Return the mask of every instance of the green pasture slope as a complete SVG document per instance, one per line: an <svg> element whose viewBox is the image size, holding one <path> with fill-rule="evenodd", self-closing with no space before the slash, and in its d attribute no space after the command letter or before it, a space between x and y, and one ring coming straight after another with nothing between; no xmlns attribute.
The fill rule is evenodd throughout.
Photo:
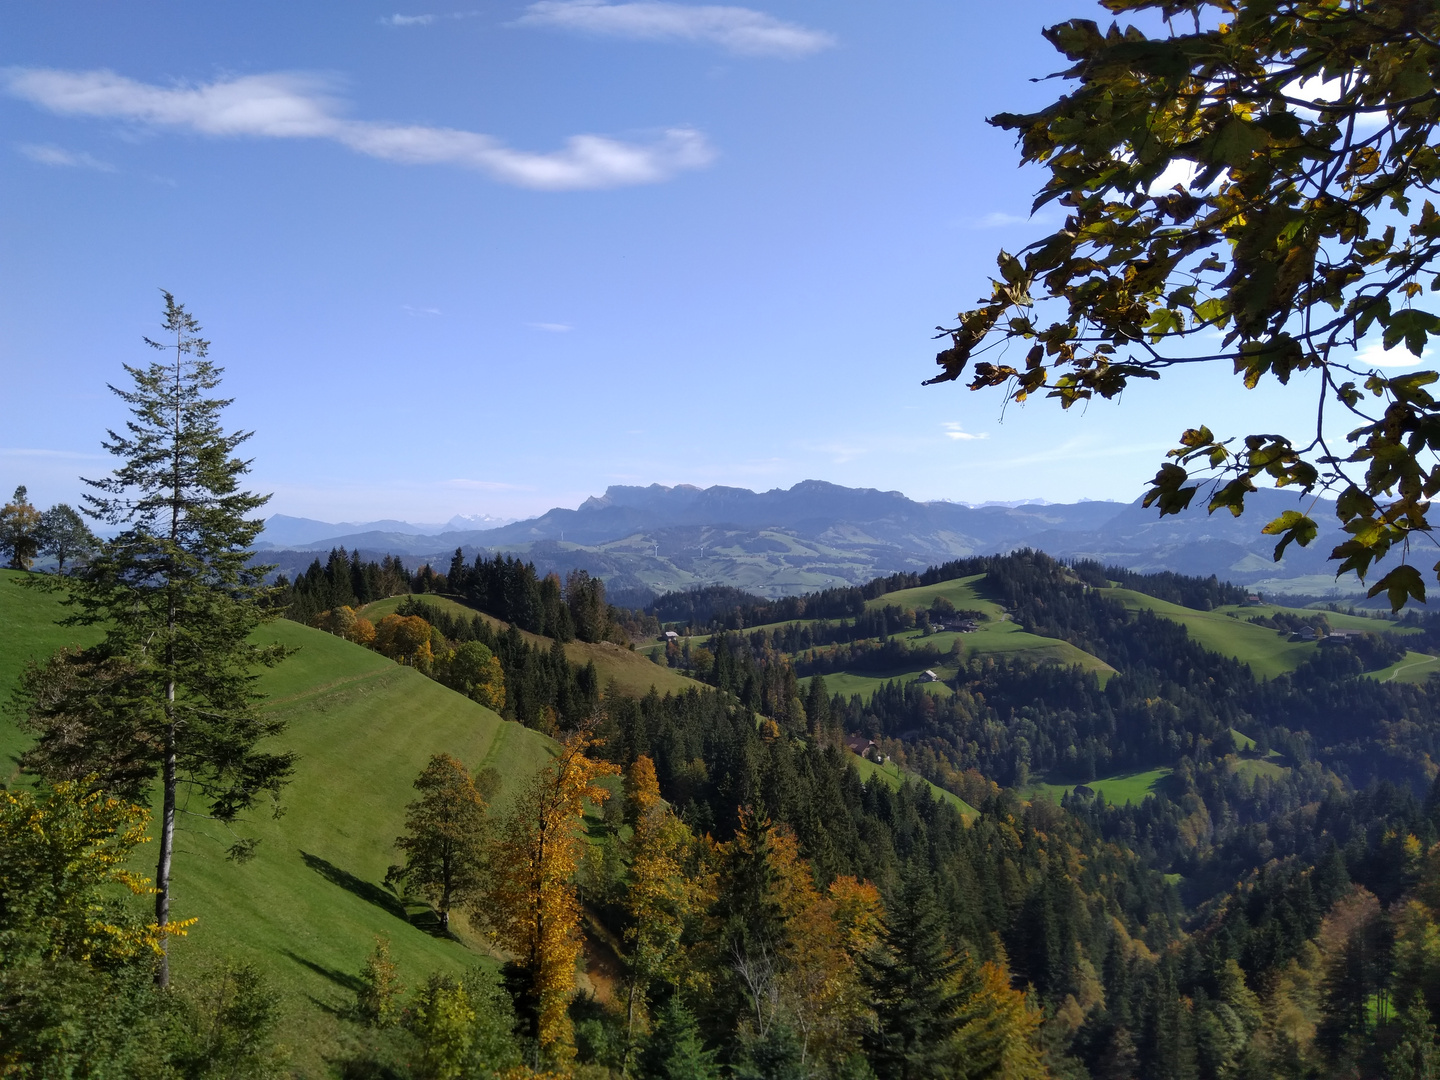
<svg viewBox="0 0 1440 1080"><path fill-rule="evenodd" d="M1002 606L984 597L978 589L985 575L972 575L966 577L884 594L867 602L867 608L874 609L894 605L907 609L926 608L937 598L946 598L959 610L980 611L987 617L978 630L968 633L943 632L924 637L919 630L900 635L912 643L927 642L946 654L958 640L966 659L979 656L1020 657L1034 663L1057 663L1095 672L1103 683L1115 671L1109 664L1067 642L1026 632L1007 619Z"/></svg>
<svg viewBox="0 0 1440 1080"><path fill-rule="evenodd" d="M1137 772L1122 773L1086 782L1086 786L1103 795L1109 804L1137 804L1143 801L1159 783L1169 776L1172 770L1167 767ZM1024 792L1026 798L1046 798L1058 803L1064 794L1074 790L1076 782L1060 784L1041 782L1029 785Z"/></svg>
<svg viewBox="0 0 1440 1080"><path fill-rule="evenodd" d="M574 641L565 646L567 658L577 664L594 663L603 686L613 682L629 695L644 696L653 686L659 694L683 692L703 685L664 665L655 663L648 657L649 650L633 650L610 643L590 643ZM474 609L444 596L425 594L415 598L425 603L468 619L479 613ZM367 604L362 610L363 616L375 623L395 610L408 597L397 596ZM520 631L527 641L549 649L551 638ZM492 616L481 614L492 625L503 630L506 624Z"/></svg>
<svg viewBox="0 0 1440 1080"><path fill-rule="evenodd" d="M1291 642L1285 634L1247 621L1256 615L1270 616L1278 612L1308 617L1316 611L1278 607L1273 605L1245 606L1228 605L1206 612L1184 607L1127 589L1112 588L1101 591L1105 594L1119 600L1130 610L1146 609L1185 626L1191 637L1205 648L1249 664L1256 677L1269 678L1295 670L1316 652L1319 646L1310 642ZM1413 653L1397 665L1373 674L1377 679L1398 678L1402 681L1423 681L1431 672L1440 668L1429 662L1437 659ZM1364 617L1326 611L1324 615L1333 629L1411 634L1412 629Z"/></svg>
<svg viewBox="0 0 1440 1080"><path fill-rule="evenodd" d="M291 725L278 744L297 753L295 777L283 794L284 815L276 820L262 807L236 831L262 839L255 858L239 866L223 856L233 837L226 829L197 816L181 815L173 882L173 917L199 919L187 937L172 944L176 977L184 978L229 956L251 960L266 970L285 1004L281 1040L295 1049L294 1067L301 1076L326 1075L324 1055L336 1052L344 1036L335 1012L353 1001L354 979L376 935L386 935L408 986L437 969L457 971L487 958L481 941L458 919L459 940L440 939L408 921L406 911L380 883L394 857L393 840L403 829L404 807L415 795L411 784L433 752L450 752L473 770L493 766L505 782L499 801L549 759L551 743L542 736L510 722L413 671L330 635L284 621L265 627L260 635L298 650L259 679L269 709ZM0 581L0 623L5 694L26 650L41 652L55 638L53 597L21 589ZM5 718L0 724L4 746L19 749L26 740ZM153 874L153 843L140 851L137 867Z"/></svg>
<svg viewBox="0 0 1440 1080"><path fill-rule="evenodd" d="M979 811L953 793L936 785L914 773L902 772L897 765L892 762L883 765L853 753L848 754L850 762L857 770L862 780L868 781L872 776L878 776L882 782L897 790L907 780L921 783L928 787L933 795L955 807L967 821L977 816Z"/></svg>

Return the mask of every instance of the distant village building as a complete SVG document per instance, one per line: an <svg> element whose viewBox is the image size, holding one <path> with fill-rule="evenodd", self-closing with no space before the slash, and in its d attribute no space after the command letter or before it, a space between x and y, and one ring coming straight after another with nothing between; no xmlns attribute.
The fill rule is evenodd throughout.
<svg viewBox="0 0 1440 1080"><path fill-rule="evenodd" d="M862 735L852 735L847 737L845 741L848 749L859 756L872 759L879 757L874 741L869 739Z"/></svg>
<svg viewBox="0 0 1440 1080"><path fill-rule="evenodd" d="M942 621L941 625L945 630L963 633L976 632L979 628L978 623L972 619L958 619L952 618Z"/></svg>
<svg viewBox="0 0 1440 1080"><path fill-rule="evenodd" d="M940 681L940 676L932 670L927 669L918 677L917 681L924 683L931 683Z"/></svg>
<svg viewBox="0 0 1440 1080"><path fill-rule="evenodd" d="M1290 635L1289 640L1293 642L1314 642L1319 640L1319 635L1313 627L1305 626Z"/></svg>
<svg viewBox="0 0 1440 1080"><path fill-rule="evenodd" d="M679 641L680 635L671 629L670 631L665 631L661 639L667 642L667 643L671 641Z"/></svg>
<svg viewBox="0 0 1440 1080"><path fill-rule="evenodd" d="M1261 598L1259 594L1248 594L1243 602L1242 606L1257 606L1261 604Z"/></svg>
<svg viewBox="0 0 1440 1080"><path fill-rule="evenodd" d="M1087 785L1083 784L1078 784L1073 789L1073 794L1077 796L1087 797L1093 797L1095 793L1093 789Z"/></svg>

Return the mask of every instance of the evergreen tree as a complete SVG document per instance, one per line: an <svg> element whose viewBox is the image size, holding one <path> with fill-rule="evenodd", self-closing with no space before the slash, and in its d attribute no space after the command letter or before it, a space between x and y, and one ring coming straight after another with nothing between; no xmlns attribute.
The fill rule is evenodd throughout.
<svg viewBox="0 0 1440 1080"><path fill-rule="evenodd" d="M651 1035L641 1062L643 1074L648 1080L716 1080L720 1074L714 1060L714 1051L705 1049L696 1019L676 994L672 995L658 1012L656 1027Z"/></svg>
<svg viewBox="0 0 1440 1080"><path fill-rule="evenodd" d="M257 744L282 732L285 722L260 716L251 675L257 665L277 663L284 650L253 645L249 634L270 617L263 577L270 568L252 565L254 542L264 523L253 514L269 499L238 488L251 463L234 455L251 433L223 431L219 417L230 401L209 396L223 372L205 358L208 348L192 315L165 293L165 343L144 340L153 349L173 352L173 361L126 368L134 388L111 388L132 412L123 432L110 431L104 447L121 462L108 478L86 481L96 492L85 496L89 517L124 528L77 574L66 580L74 613L66 622L104 627L104 642L83 652L62 654L27 673L21 692L22 707L39 739L26 764L55 778L101 775L101 779L144 788L159 774L163 797L156 878L156 921L162 929L169 923L171 870L178 797L183 786L208 801L212 816L231 823L264 792L276 799L292 768L292 755L262 752ZM239 839L230 849L231 857L247 857L256 841ZM160 985L168 985L168 960L162 951L156 977Z"/></svg>
<svg viewBox="0 0 1440 1080"><path fill-rule="evenodd" d="M941 914L930 880L922 868L907 866L899 892L886 914L880 945L864 962L863 973L876 1014L876 1023L866 1040L872 1064L880 1080L916 1080L937 1075L951 1037L959 1024L960 998L953 985L961 964L946 943Z"/></svg>

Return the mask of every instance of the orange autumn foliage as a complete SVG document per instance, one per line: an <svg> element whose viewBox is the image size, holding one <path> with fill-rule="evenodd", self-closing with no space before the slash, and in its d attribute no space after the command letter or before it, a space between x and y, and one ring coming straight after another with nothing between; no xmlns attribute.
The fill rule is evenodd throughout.
<svg viewBox="0 0 1440 1080"><path fill-rule="evenodd" d="M382 654L396 661L416 667L423 671L429 669L433 660L430 623L418 616L401 616L392 614L384 617L376 627L373 647Z"/></svg>

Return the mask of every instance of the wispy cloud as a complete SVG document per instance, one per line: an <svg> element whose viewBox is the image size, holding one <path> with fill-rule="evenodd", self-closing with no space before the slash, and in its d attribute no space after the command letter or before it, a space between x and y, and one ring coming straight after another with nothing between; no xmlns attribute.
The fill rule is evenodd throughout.
<svg viewBox="0 0 1440 1080"><path fill-rule="evenodd" d="M346 119L340 115L340 104L325 81L313 76L289 73L253 75L196 85L158 86L133 80L106 70L88 71L24 68L0 69L0 82L11 95L61 115L117 119L153 127L178 129L215 137L329 139L367 156L397 163L451 165L481 172L500 182L542 190L594 189L658 182L711 163L716 155L702 134L691 128L671 128L646 145L590 134L571 136L560 150L544 153L515 150L487 135L456 129Z"/></svg>
<svg viewBox="0 0 1440 1080"><path fill-rule="evenodd" d="M525 324L532 328L552 333L567 333L573 330L573 326L569 324L553 322L530 322Z"/></svg>
<svg viewBox="0 0 1440 1080"><path fill-rule="evenodd" d="M541 0L531 4L515 25L545 27L634 40L677 41L712 44L735 54L757 56L798 57L812 54L837 44L834 36L743 7L711 5L691 5L649 0L626 3L610 3L603 0Z"/></svg>
<svg viewBox="0 0 1440 1080"><path fill-rule="evenodd" d="M110 163L100 160L85 152L73 151L51 144L19 144L16 148L20 154L36 163L54 167L80 168L103 172L116 172L115 167Z"/></svg>
<svg viewBox="0 0 1440 1080"><path fill-rule="evenodd" d="M1013 214L999 211L995 211L985 215L975 222L975 228L997 228L1031 222L1030 216Z"/></svg>
<svg viewBox="0 0 1440 1080"><path fill-rule="evenodd" d="M440 316L442 313L440 309L432 307L417 307L407 304L401 306L401 310L411 317L424 318Z"/></svg>
<svg viewBox="0 0 1440 1080"><path fill-rule="evenodd" d="M961 424L957 422L947 422L943 424L945 436L953 440L982 440L988 438L988 433L974 433L966 432Z"/></svg>
<svg viewBox="0 0 1440 1080"><path fill-rule="evenodd" d="M422 26L428 26L443 20L459 20L477 16L481 13L477 11L465 11L440 14L429 13L413 15L395 14L379 19L381 25L399 28Z"/></svg>

